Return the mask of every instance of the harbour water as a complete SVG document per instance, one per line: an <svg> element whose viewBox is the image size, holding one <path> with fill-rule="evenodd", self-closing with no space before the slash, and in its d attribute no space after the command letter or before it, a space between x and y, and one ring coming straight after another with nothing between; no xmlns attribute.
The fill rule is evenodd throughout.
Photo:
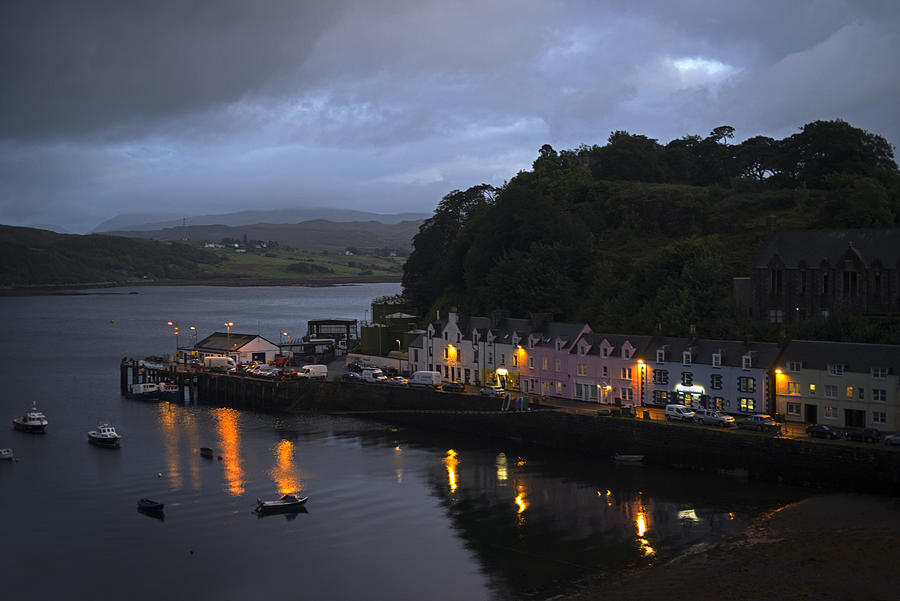
<svg viewBox="0 0 900 601"><path fill-rule="evenodd" d="M0 298L4 333L0 356L3 389L0 404L6 423L36 402L50 422L43 436L0 429L0 447L13 447L17 461L0 463L0 515L3 521L4 598L19 600L59 598L123 597L134 601L168 599L303 599L478 600L543 599L565 594L585 579L654 563L739 530L753 517L808 495L807 491L685 472L620 465L594 457L561 456L492 439L479 440L344 417L265 414L210 407L126 400L119 396L118 369L120 358L173 353L177 341L167 321L179 323L179 345L190 344L190 325L203 337L233 321L232 332L259 333L276 342L284 331L301 336L307 320L334 317L364 318L372 298L399 292L396 283L320 288L145 287L95 291L84 295ZM286 491L310 496L306 513L258 517L251 511L257 497L273 499ZM119 450L89 446L85 434L100 422L113 423L123 438ZM164 519L138 513L135 503L143 496L165 503ZM199 447L213 447L213 459L200 457Z"/></svg>

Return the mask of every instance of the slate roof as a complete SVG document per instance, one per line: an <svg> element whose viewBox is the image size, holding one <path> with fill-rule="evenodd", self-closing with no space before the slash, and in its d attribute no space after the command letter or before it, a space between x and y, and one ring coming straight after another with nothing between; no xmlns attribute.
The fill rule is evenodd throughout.
<svg viewBox="0 0 900 601"><path fill-rule="evenodd" d="M588 334L583 338L592 346L587 355L600 355L600 346L605 339L612 345L611 356L620 357L623 345L629 341L635 348L635 357L637 357L642 349L649 343L652 337L644 335L635 335L613 334L593 332Z"/></svg>
<svg viewBox="0 0 900 601"><path fill-rule="evenodd" d="M636 358L641 358L650 365L656 362L656 351L664 346L668 347L667 362L681 362L684 352L689 351L693 354L691 360L693 364L712 365L712 354L717 353L722 353L721 366L743 367L743 356L749 352L753 353L752 367L767 369L773 365L779 356L781 349L777 343L698 339L655 336L647 337L648 341L636 354Z"/></svg>
<svg viewBox="0 0 900 601"><path fill-rule="evenodd" d="M767 268L770 260L777 254L784 263L786 268L795 269L802 263L811 268L817 267L824 261L831 265L837 265L851 247L865 265L870 266L877 261L886 267L897 267L900 263L900 229L855 229L851 230L814 230L777 232L763 243L754 262L753 268Z"/></svg>
<svg viewBox="0 0 900 601"><path fill-rule="evenodd" d="M788 344L779 363L786 368L790 361L802 361L805 369L827 370L829 364L844 364L844 372L867 373L874 367L887 367L892 375L900 374L900 345L893 345L835 342L795 340Z"/></svg>
<svg viewBox="0 0 900 601"><path fill-rule="evenodd" d="M260 338L270 344L274 344L258 335L220 332L216 332L194 345L196 349L215 351L233 351L237 350L256 339Z"/></svg>

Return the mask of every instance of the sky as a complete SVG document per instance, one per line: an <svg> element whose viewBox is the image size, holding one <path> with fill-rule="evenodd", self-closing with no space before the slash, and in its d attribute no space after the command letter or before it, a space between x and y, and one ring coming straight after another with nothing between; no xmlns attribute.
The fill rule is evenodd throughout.
<svg viewBox="0 0 900 601"><path fill-rule="evenodd" d="M900 144L900 2L893 0L655 0L623 2L616 0L253 0L3 0L0 13L0 224L59 228L80 234L119 214L144 213L190 216L255 209L339 207L383 213L432 212L444 194L483 183L500 185L530 167L543 143L560 150L605 143L611 131L624 130L666 142L688 135L705 135L721 124L735 127L735 142L760 134L783 139L811 121L839 119Z"/></svg>

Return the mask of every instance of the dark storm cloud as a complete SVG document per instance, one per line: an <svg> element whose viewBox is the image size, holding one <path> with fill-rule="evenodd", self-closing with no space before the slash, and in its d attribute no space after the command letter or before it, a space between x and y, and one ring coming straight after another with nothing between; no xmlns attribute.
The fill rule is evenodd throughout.
<svg viewBox="0 0 900 601"><path fill-rule="evenodd" d="M624 129L666 141L730 123L740 139L760 134L783 138L811 120L839 118L899 142L900 77L894 60L900 53L900 10L896 1L834 0L732 2L651 0L625 3L615 0L415 0L261 1L52 2L8 0L0 5L0 73L6 85L0 99L0 222L23 224L59 220L78 231L120 213L156 209L194 214L239 210L249 206L310 206L328 204L383 211L429 211L450 190L487 182L499 185L530 165L542 143L564 148L603 143L612 130Z"/></svg>

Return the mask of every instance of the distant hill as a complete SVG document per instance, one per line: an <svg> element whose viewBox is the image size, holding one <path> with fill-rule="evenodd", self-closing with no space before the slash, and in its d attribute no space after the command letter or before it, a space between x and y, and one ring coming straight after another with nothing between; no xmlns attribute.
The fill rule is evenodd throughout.
<svg viewBox="0 0 900 601"><path fill-rule="evenodd" d="M258 223L238 226L214 225L175 227L144 231L115 231L108 234L129 237L162 240L185 240L218 242L227 238L240 240L245 237L251 240L274 241L281 245L300 249L325 250L342 250L348 247L408 249L423 220L405 221L394 224L387 224L376 221L350 222L335 222L320 219L291 224Z"/></svg>
<svg viewBox="0 0 900 601"><path fill-rule="evenodd" d="M406 221L422 221L431 215L424 213L381 214L354 210L317 207L319 208L301 208L266 210L252 210L221 214L190 216L168 213L136 213L119 215L96 226L93 233L101 233L129 231L154 231L185 226L222 225L235 227L261 223L272 224L292 224L314 220L326 220L334 222L373 221L385 224L396 224Z"/></svg>
<svg viewBox="0 0 900 601"><path fill-rule="evenodd" d="M155 280L188 280L200 277L212 266L223 260L213 252L184 244L101 235L66 235L44 230L0 225L0 287L34 286L87 283L136 281L148 279Z"/></svg>

